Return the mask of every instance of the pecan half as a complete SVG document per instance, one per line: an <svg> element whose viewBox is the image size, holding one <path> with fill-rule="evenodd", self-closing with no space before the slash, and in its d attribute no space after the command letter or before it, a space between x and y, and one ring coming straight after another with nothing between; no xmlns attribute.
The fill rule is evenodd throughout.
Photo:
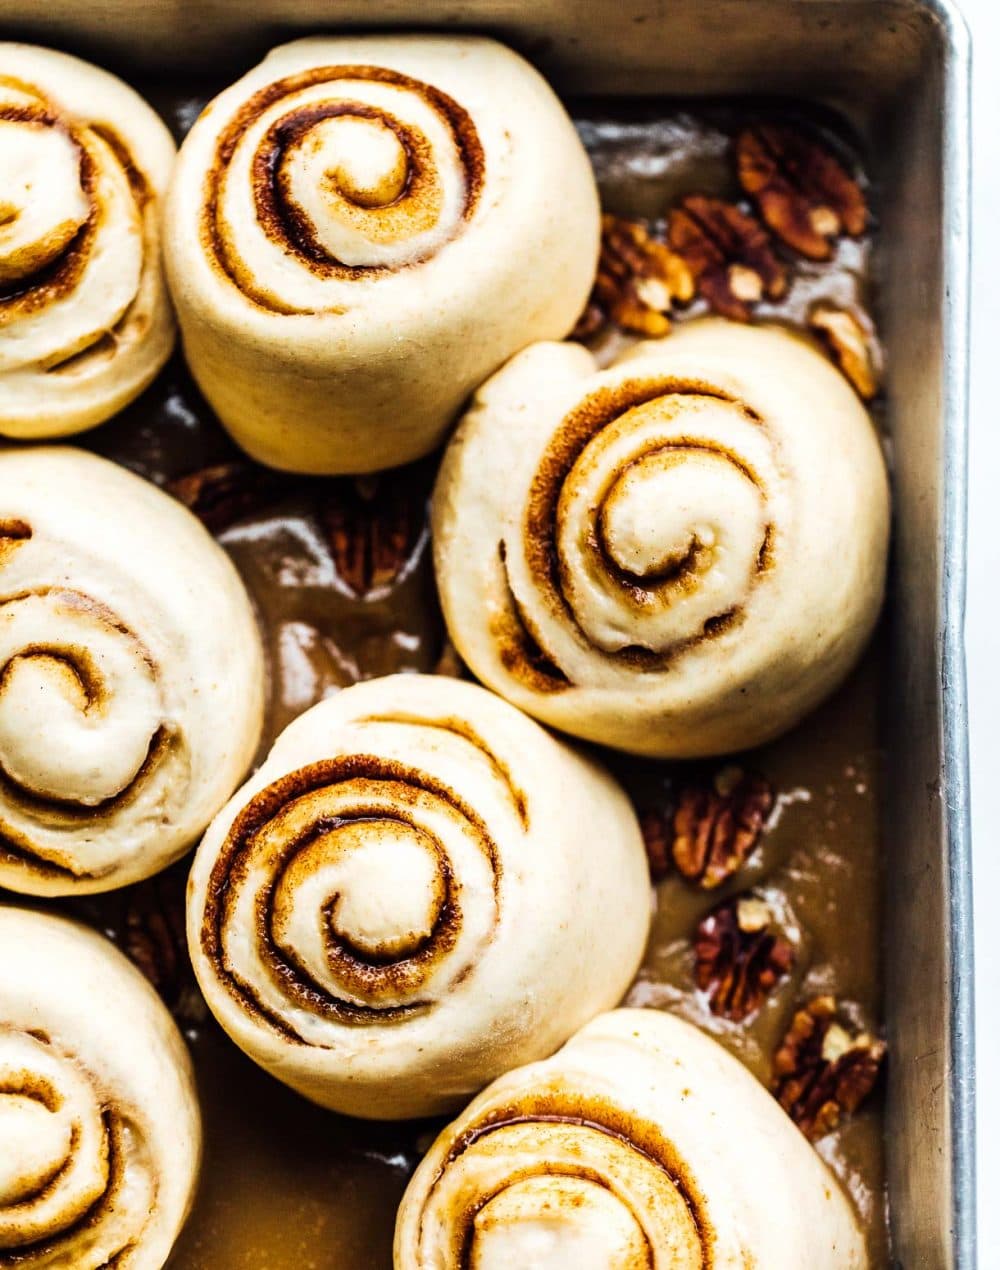
<svg viewBox="0 0 1000 1270"><path fill-rule="evenodd" d="M878 393L881 360L873 328L870 323L866 325L853 313L828 304L820 304L813 309L809 318L810 325L824 340L843 373L863 400L869 401Z"/></svg>
<svg viewBox="0 0 1000 1270"><path fill-rule="evenodd" d="M782 297L787 289L787 271L775 254L766 230L756 218L722 199L692 195L670 210L668 224L668 243L689 265L699 293L715 311L733 320L747 321L754 305L766 297L773 300Z"/></svg>
<svg viewBox="0 0 1000 1270"><path fill-rule="evenodd" d="M446 636L438 659L433 668L433 674L451 678L462 679L470 677L468 669L451 640Z"/></svg>
<svg viewBox="0 0 1000 1270"><path fill-rule="evenodd" d="M671 870L671 853L673 838L668 819L660 809L646 809L640 815L640 826L646 850L652 881L658 882L664 879Z"/></svg>
<svg viewBox="0 0 1000 1270"><path fill-rule="evenodd" d="M760 123L741 132L736 143L737 170L742 187L756 204L764 221L785 244L811 260L827 260L832 256L834 239L841 234L859 236L867 224L867 208L860 186L834 154L823 143L791 126Z"/></svg>
<svg viewBox="0 0 1000 1270"><path fill-rule="evenodd" d="M263 509L288 489L291 478L245 460L237 460L203 468L167 482L166 489L198 517L211 532L219 533L240 519Z"/></svg>
<svg viewBox="0 0 1000 1270"><path fill-rule="evenodd" d="M122 892L125 905L120 922L120 941L123 951L151 983L166 1005L183 1026L202 1022L208 1014L188 957L185 927L185 872L174 869L158 877L135 885Z"/></svg>
<svg viewBox="0 0 1000 1270"><path fill-rule="evenodd" d="M774 804L774 792L764 777L745 773L738 767L727 767L717 773L713 783L688 786L681 791L673 819L673 837L671 855L675 866L684 878L707 890L717 888L742 866L755 849Z"/></svg>
<svg viewBox="0 0 1000 1270"><path fill-rule="evenodd" d="M763 899L748 895L730 900L709 913L698 925L694 941L695 962L694 975L697 988L709 993L709 1004L713 1013L739 1023L756 1012L775 985L788 974L795 960L795 948L778 927L772 909Z"/></svg>
<svg viewBox="0 0 1000 1270"><path fill-rule="evenodd" d="M320 508L320 518L338 577L355 596L362 597L392 585L399 577L415 552L425 531L427 493L424 481L408 470L371 477L331 481Z"/></svg>
<svg viewBox="0 0 1000 1270"><path fill-rule="evenodd" d="M780 1104L810 1140L816 1140L835 1128L843 1115L853 1114L873 1089L886 1053L885 1043L865 1033L852 1032L840 1021L835 1000L830 996L819 996L796 1011L790 1028L774 1059L771 1087Z"/></svg>
<svg viewBox="0 0 1000 1270"><path fill-rule="evenodd" d="M694 281L686 263L664 243L652 237L647 223L606 213L602 218L602 236L598 272L589 302L573 333L576 339L587 339L610 321L625 330L652 337L659 337L670 332L670 315L674 302L687 303L694 295Z"/></svg>

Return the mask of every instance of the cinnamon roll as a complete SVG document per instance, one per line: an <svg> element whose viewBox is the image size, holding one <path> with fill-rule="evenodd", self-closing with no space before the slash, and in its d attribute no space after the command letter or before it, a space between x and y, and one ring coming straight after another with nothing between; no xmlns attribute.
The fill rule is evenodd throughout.
<svg viewBox="0 0 1000 1270"><path fill-rule="evenodd" d="M184 1043L169 1013L141 974L100 934L50 915L0 908L0 1267L22 1270L69 1266L76 1270L157 1270L164 1265L191 1205L199 1163L201 1128L192 1071Z"/></svg>
<svg viewBox="0 0 1000 1270"><path fill-rule="evenodd" d="M52 895L108 890L160 870L193 843L245 773L258 741L263 709L263 657L254 615L236 570L193 515L148 483L103 459L72 449L38 448L0 454L0 884L22 892Z"/></svg>
<svg viewBox="0 0 1000 1270"><path fill-rule="evenodd" d="M107 72L66 54L23 44L0 42L0 329L0 434L24 439L68 435L100 424L134 398L151 382L172 351L175 329L162 273L160 238L161 203L175 155L172 139L158 116L132 89Z"/></svg>
<svg viewBox="0 0 1000 1270"><path fill-rule="evenodd" d="M308 39L281 46L207 107L183 144L171 190L167 226L167 265L189 364L201 388L234 439L256 459L278 468L309 473L362 473L414 460L437 446L468 394L510 355L533 340L564 337L584 305L595 271L599 236L598 200L589 162L565 110L542 78L517 55L493 41L472 37L376 36Z"/></svg>
<svg viewBox="0 0 1000 1270"><path fill-rule="evenodd" d="M775 1102L740 1063L695 1027L665 1013L630 1009L611 1012L593 1020L550 1059L510 1072L493 1083L440 1135L412 1178L399 1210L395 1241L396 1270L496 1270L517 1266L559 1270L574 1266L613 1270L765 1267L769 1270L861 1270L869 1264L854 1211L831 1172Z"/></svg>
<svg viewBox="0 0 1000 1270"><path fill-rule="evenodd" d="M539 345L524 351L481 389L446 455L435 492L432 521L437 579L451 639L476 676L521 708L572 734L641 755L701 757L757 745L788 729L832 691L853 665L872 632L883 594L889 521L888 485L878 437L865 410L838 372L808 343L781 330L708 319L663 340L645 342L604 371L580 345Z"/></svg>
<svg viewBox="0 0 1000 1270"><path fill-rule="evenodd" d="M308 711L283 732L262 768L217 817L197 852L189 883L188 932L194 967L208 1004L236 1043L274 1076L326 1107L350 1114L384 1119L433 1114L453 1107L512 1064L549 1053L589 1017L621 999L642 955L651 914L648 872L638 826L624 794L603 770L556 741L514 708L475 685L451 679L398 675L354 686Z"/></svg>

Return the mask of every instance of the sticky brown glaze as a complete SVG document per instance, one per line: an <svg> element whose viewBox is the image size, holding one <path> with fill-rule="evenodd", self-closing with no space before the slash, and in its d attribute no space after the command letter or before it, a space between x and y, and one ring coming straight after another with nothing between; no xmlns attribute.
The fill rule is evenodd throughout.
<svg viewBox="0 0 1000 1270"><path fill-rule="evenodd" d="M701 1024L763 1077L797 998L832 991L863 1026L876 1028L881 1014L878 826L879 762L877 707L883 658L878 647L832 701L782 741L736 761L765 775L777 790L771 829L736 881L707 894L671 875L657 890L657 913L645 961L629 999L631 1003L675 1010ZM161 984L193 1047L205 1119L206 1153L198 1201L170 1265L177 1270L302 1270L361 1266L389 1270L394 1215L407 1180L436 1125L361 1123L321 1111L262 1073L221 1034L205 1009L162 910L171 905L182 912L186 861L151 883L75 903L75 910L124 944L155 974L158 956L168 963ZM445 647L424 534L395 584L362 598L340 585L322 528L322 503L339 489L337 481L286 481L262 508L252 509L218 534L250 588L264 629L273 678L264 750L297 712L356 678L402 669L433 672ZM660 102L637 106L584 104L575 111L609 210L660 219L671 200L693 193L739 197L727 146L759 105L678 107ZM800 939L795 968L755 1015L737 1025L715 1015L693 982L690 936L699 919L724 898L751 885L762 889ZM235 457L235 451L176 360L141 400L89 438L93 447L159 483ZM817 1145L859 1207L875 1270L889 1265L879 1098ZM790 290L779 305L761 304L757 312L802 328L814 303L823 299L852 310L870 303L871 237L840 240L830 261L798 263ZM693 772L685 766L605 755L640 804L669 800ZM180 137L219 84L149 92ZM557 687L559 674L525 638L522 655ZM602 361L618 353L627 338L609 330L595 341ZM427 476L416 469L405 477L425 492ZM824 116L813 121L824 130L837 126ZM698 300L677 319L704 309Z"/></svg>

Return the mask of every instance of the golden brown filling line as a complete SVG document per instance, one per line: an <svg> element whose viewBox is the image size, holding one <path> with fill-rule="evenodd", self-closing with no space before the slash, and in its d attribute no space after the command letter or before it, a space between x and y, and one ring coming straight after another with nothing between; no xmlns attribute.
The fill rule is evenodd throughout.
<svg viewBox="0 0 1000 1270"><path fill-rule="evenodd" d="M220 979L250 1013L293 1041L310 1042L282 1019L228 963L225 944L228 931L239 924L244 890L253 890L254 946L271 982L279 985L285 1007L343 1023L393 1022L433 1006L421 993L439 963L451 954L464 924L461 880L455 876L445 843L424 822L444 816L484 855L492 871L495 907L499 908L500 858L485 821L452 789L420 771L374 755L358 755L316 763L285 776L255 795L236 819L212 873L201 936L202 947ZM345 995L336 997L316 982L283 934L286 912L292 908L300 871L309 876L309 855L325 860L402 827L420 842L434 863L434 888L424 932L399 947L362 948L337 923L337 894L327 899L322 937L327 968Z"/></svg>
<svg viewBox="0 0 1000 1270"><path fill-rule="evenodd" d="M156 1195L156 1181L147 1173L146 1146L140 1128L120 1109L111 1104L72 1055L58 1052L45 1032L24 1033L34 1044L52 1049L63 1069L51 1080L31 1069L30 1062L20 1069L6 1069L0 1079L0 1095L37 1102L53 1115L65 1114L71 1119L64 1152L47 1163L48 1167L0 1205L0 1266L24 1269L70 1263L104 1245L107 1266L127 1264L129 1251L138 1243ZM77 1105L81 1092L93 1105L82 1109ZM61 1080L69 1079L68 1087L60 1087ZM0 1043L6 1034L0 1028Z"/></svg>
<svg viewBox="0 0 1000 1270"><path fill-rule="evenodd" d="M297 313L257 285L252 267L243 261L220 209L221 193L230 163L248 127L287 98L290 108L270 125L252 157L251 176L257 222L272 243L300 259L319 277L357 277L385 272L385 267L348 264L335 258L318 238L308 215L296 203L287 161L308 147L317 126L332 120L363 120L395 137L400 151L399 170L386 176L377 190L360 190L345 182L338 172L327 173L327 191L377 242L383 234L403 240L435 226L443 199L431 144L422 131L405 120L407 96L419 98L447 125L464 177L463 223L474 214L483 180L484 156L475 126L465 110L446 93L402 73L375 66L347 65L310 69L265 86L238 110L220 138L214 163L205 180L202 237L207 249L220 268L247 297L268 311ZM349 98L350 82L383 84L399 93L399 113ZM331 99L295 101L302 92L327 85Z"/></svg>
<svg viewBox="0 0 1000 1270"><path fill-rule="evenodd" d="M666 764L609 756L641 812L660 818L666 855L653 932L630 1002L677 1011L715 1035L766 1081L798 1006L828 994L837 999L843 1035L877 1034L880 1014L877 689L880 654L877 648L837 697L788 737L732 764ZM356 678L405 669L433 672L447 651L428 556L424 509L434 463L364 481L296 479L262 471L239 456L198 395L178 359L140 400L86 443L182 494L208 522L235 560L258 607L272 670L272 693L262 754L288 721L321 697ZM434 1125L360 1123L319 1111L252 1066L207 1018L182 947L185 861L158 878L115 894L73 902L76 911L120 941L160 988L192 1043L206 1120L206 1159L197 1206L170 1264L189 1270L213 1267L388 1266L397 1201ZM574 113L595 165L606 209L650 227L655 240L667 240L669 207L690 196L712 198L763 217L764 194L746 198L733 163L733 146L751 121L771 117L756 105L614 105L582 104ZM782 296L743 300L754 314L808 329L820 304L863 326L870 306L871 237L828 237L829 259L795 260L773 226L771 250L789 279ZM874 1267L888 1264L880 1105L876 1095L816 1143L854 1198L864 1224ZM698 987L695 934L720 907L749 896L767 909L765 924L742 934L755 953L719 952L707 987ZM836 1085L818 1033L788 1053L795 1070L780 1091L783 1104L822 1119ZM780 215L828 226L829 186L804 188L787 163L772 180ZM686 283L677 263L650 249L659 269L672 268L672 307L638 311L668 325L708 311L712 289L689 263L690 303L681 308ZM714 277L752 297L756 257L734 241L731 257L713 255ZM760 996L760 933L795 948L794 960ZM603 359L629 338L600 301L601 319L590 338ZM172 86L159 99L166 118L191 124L196 99ZM828 139L853 174L857 161L835 122L809 117L806 125ZM522 629L522 655L557 688L559 674ZM618 268L604 294L620 297L639 275ZM687 834L678 857L675 831L677 810L687 809ZM717 884L708 889L697 880L710 866ZM833 1026L820 1008L817 1028L826 1035ZM641 286L641 295L660 303L663 292ZM781 119L799 126L798 112L782 110ZM771 792L772 806L754 782L759 777Z"/></svg>

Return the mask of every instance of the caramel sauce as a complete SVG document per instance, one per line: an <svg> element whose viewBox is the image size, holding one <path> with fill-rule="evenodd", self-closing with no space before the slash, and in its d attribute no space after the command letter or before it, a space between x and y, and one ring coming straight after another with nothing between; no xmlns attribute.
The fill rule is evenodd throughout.
<svg viewBox="0 0 1000 1270"><path fill-rule="evenodd" d="M883 657L877 646L840 693L789 736L737 761L766 775L778 798L771 830L736 882L706 894L671 876L658 887L652 937L629 1003L677 1011L711 1032L763 1078L797 1000L822 990L847 1003L858 1024L876 1030L880 1016L879 681ZM333 1270L346 1266L389 1268L396 1207L434 1124L356 1122L316 1108L260 1071L216 1028L182 965L173 969L173 1005L192 1047L205 1121L205 1156L197 1205L170 1262L176 1270ZM270 702L262 754L280 729L309 705L354 680L400 670L433 672L445 646L434 589L426 533L421 535L409 564L395 583L360 599L340 583L318 513L327 481L290 480L279 495L219 534L249 587L264 631L271 672ZM734 167L727 148L735 127L759 111L759 105L581 104L574 110L609 210L661 219L671 201L692 192L736 198ZM698 919L722 899L750 885L761 885L802 940L798 966L755 1016L738 1025L714 1017L693 984L690 936ZM237 453L191 382L178 355L143 398L81 442L159 483L235 457ZM875 1268L889 1264L880 1097L817 1145L857 1203ZM762 303L756 313L803 328L811 305L824 299L852 310L867 303L874 247L868 238L841 241L831 263L797 262L791 289L779 304ZM685 766L603 755L638 800L669 790L685 778ZM127 943L130 908L139 887L124 892L45 907L71 909ZM211 93L163 91L139 84L181 136ZM187 865L183 860L154 884L169 901L181 906ZM607 361L631 339L609 331L596 339L598 357ZM752 1170L754 1144L736 1143ZM686 316L705 311L696 299Z"/></svg>

